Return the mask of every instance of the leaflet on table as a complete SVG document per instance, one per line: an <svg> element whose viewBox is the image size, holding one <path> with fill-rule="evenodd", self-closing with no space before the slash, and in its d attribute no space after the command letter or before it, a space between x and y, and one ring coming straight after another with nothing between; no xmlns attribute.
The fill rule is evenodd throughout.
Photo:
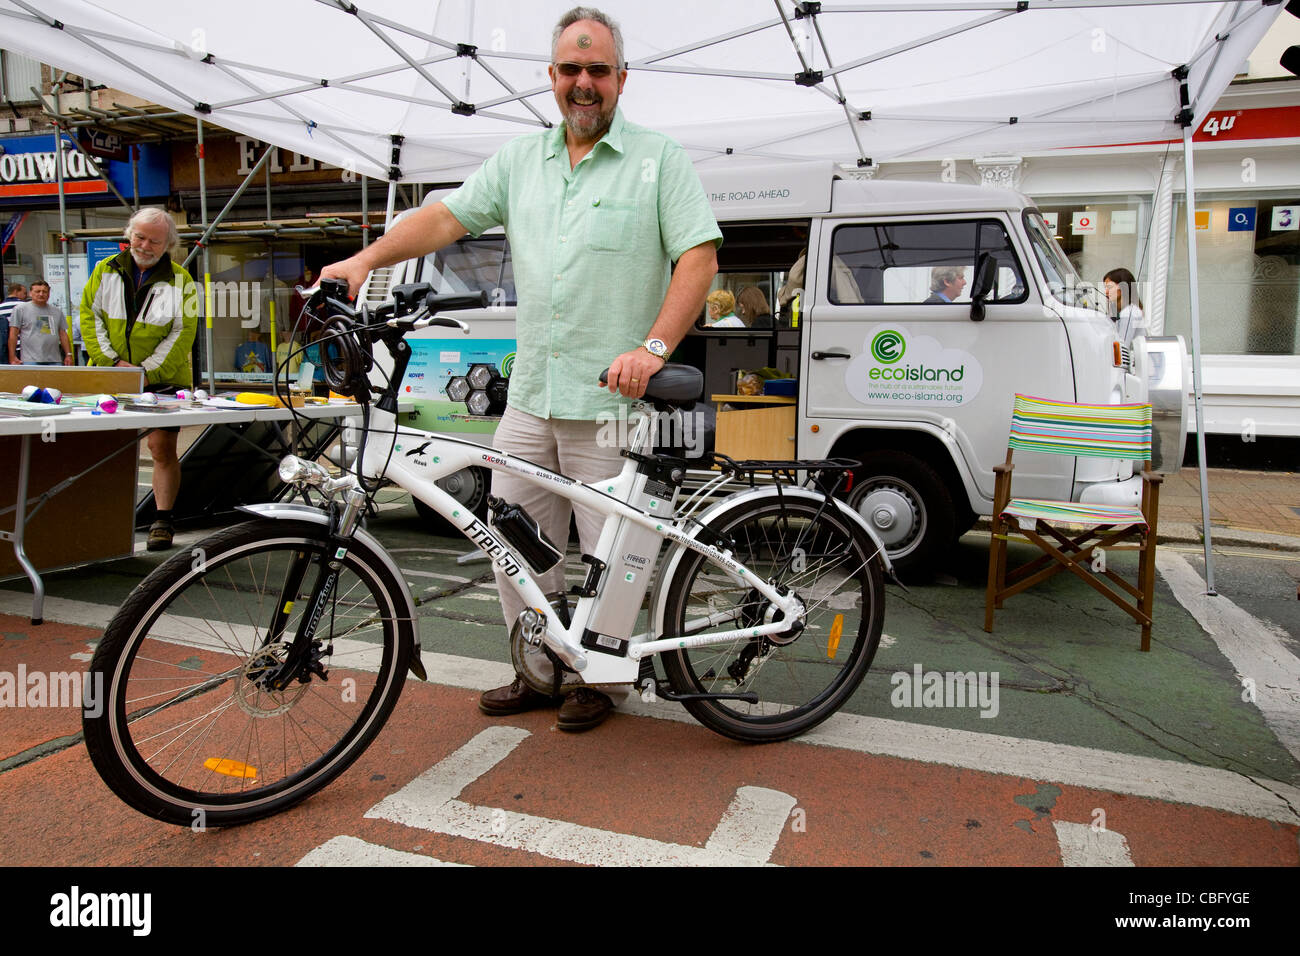
<svg viewBox="0 0 1300 956"><path fill-rule="evenodd" d="M0 398L0 415L11 417L35 417L60 415L70 413L73 409L69 406L29 402L21 399Z"/></svg>

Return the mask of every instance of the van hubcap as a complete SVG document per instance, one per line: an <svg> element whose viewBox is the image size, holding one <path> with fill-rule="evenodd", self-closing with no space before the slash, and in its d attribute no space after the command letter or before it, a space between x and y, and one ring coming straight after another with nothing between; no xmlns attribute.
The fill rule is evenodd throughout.
<svg viewBox="0 0 1300 956"><path fill-rule="evenodd" d="M908 494L906 488L892 483L882 483L871 486L858 502L858 511L878 533L887 550L892 554L905 550L919 538L924 529L924 518L913 496Z"/></svg>

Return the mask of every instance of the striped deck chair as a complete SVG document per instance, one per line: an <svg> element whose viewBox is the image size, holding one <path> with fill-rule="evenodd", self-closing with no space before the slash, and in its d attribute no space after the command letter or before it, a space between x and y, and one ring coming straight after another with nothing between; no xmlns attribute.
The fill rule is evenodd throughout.
<svg viewBox="0 0 1300 956"><path fill-rule="evenodd" d="M986 593L985 631L992 632L994 609L1000 609L1005 599L1067 569L1129 613L1141 627L1141 651L1149 651L1150 641L1159 486L1163 477L1151 471L1151 405L1086 405L1016 395L1005 464L994 467L996 477L988 583ZM1011 498L1012 456L1016 448L1052 454L1145 461L1140 507ZM1140 553L1137 586L1094 558L1096 550L1135 540ZM1045 553L1008 574L1006 567L1008 532L1016 529Z"/></svg>

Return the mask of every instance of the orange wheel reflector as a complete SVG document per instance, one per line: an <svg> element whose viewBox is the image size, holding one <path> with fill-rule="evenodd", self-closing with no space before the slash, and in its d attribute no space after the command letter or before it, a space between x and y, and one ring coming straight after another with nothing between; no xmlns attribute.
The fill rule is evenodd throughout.
<svg viewBox="0 0 1300 956"><path fill-rule="evenodd" d="M837 614L834 619L829 635L827 645L827 655L829 659L834 659L837 651L843 628L843 614Z"/></svg>
<svg viewBox="0 0 1300 956"><path fill-rule="evenodd" d="M256 779L258 773L256 768L235 760L224 758L208 758L204 763L205 768L223 775L247 779Z"/></svg>

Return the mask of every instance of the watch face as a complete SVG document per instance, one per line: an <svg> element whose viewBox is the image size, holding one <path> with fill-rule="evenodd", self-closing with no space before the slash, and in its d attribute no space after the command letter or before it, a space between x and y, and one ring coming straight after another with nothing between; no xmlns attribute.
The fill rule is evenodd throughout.
<svg viewBox="0 0 1300 956"><path fill-rule="evenodd" d="M657 338L647 339L644 346L649 352L658 357L662 358L666 356L668 350L665 342Z"/></svg>

